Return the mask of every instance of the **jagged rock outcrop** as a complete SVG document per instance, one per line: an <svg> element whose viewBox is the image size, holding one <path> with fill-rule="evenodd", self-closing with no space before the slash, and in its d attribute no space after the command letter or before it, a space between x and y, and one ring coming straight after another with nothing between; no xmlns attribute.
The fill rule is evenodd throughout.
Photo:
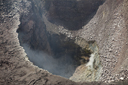
<svg viewBox="0 0 128 85"><path fill-rule="evenodd" d="M85 45L80 42L84 39L85 42L95 41L97 43L98 49L99 54L98 55L101 61L102 68L101 75L97 75L99 76L97 80L98 82L99 80L109 82L116 80L120 80L127 79L128 77L128 57L127 50L128 46L127 41L128 43L127 28L127 23L128 18L127 11L127 7L128 1L126 0L106 0L106 2L101 6L99 8L95 16L84 26L78 30L71 30L72 28L69 30L64 26L68 24L67 23L63 25L64 24L59 24L59 25L50 21L49 22L48 16L44 16L48 13L48 9L42 12L38 13L40 10L44 10L44 4L43 4L45 0L10 0L0 0L0 84L3 85L18 85L16 84L23 85L77 85L95 85L96 83L99 85L103 85L105 84L99 82L85 83L77 83L67 79L54 75L53 75L47 71L39 68L40 67L35 66L27 59L25 51L20 45L18 37L18 33L16 32L18 28L23 28L18 30L21 32L25 32L26 34L27 35L23 35L24 39L22 43L26 42L32 45L30 46L34 49L43 50L49 53L53 54L51 50L50 44L47 39L48 38L47 33L47 31L52 33L55 34L63 34L67 37L73 39L76 44L82 47ZM53 0L53 3L50 5L54 6L57 4L56 0ZM79 70L83 71L86 69L86 65L84 70L79 67L79 68L75 71ZM59 16L63 19L67 19L68 17L66 18ZM76 41L79 37L81 41ZM76 77L79 76L76 71L76 76ZM52 6L50 10L55 11L53 10ZM34 36L36 36L39 35L38 37L34 38ZM90 0L91 3L94 0ZM40 42L44 40L44 43ZM47 48L41 48L45 46ZM72 24L77 23L76 21ZM36 29L36 28L41 28L37 30ZM58 17L54 17L57 19L58 19ZM76 0L79 1L83 1L81 0ZM43 46L41 47L40 46L41 44ZM103 0L99 0L97 1L101 1ZM44 14L43 16L42 16L43 12ZM41 22L41 18L43 19ZM51 25L52 27L48 26ZM84 79L85 77L81 78ZM73 81L77 81L77 78L76 80ZM82 15L81 18L83 18ZM83 79L82 82L84 82ZM65 9L66 10L69 8ZM83 8L82 11L83 13ZM75 13L77 12L72 12ZM23 21L26 20L28 21Z"/></svg>

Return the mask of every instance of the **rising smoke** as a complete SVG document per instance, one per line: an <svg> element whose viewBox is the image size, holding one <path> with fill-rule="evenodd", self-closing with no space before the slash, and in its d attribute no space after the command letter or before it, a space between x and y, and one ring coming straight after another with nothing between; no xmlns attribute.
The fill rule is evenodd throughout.
<svg viewBox="0 0 128 85"><path fill-rule="evenodd" d="M94 54L89 55L91 56L88 63L85 65L89 68L87 69L93 70L94 57Z"/></svg>
<svg viewBox="0 0 128 85"><path fill-rule="evenodd" d="M76 57L79 57L85 54L86 56L85 52L81 51L81 48L77 45L75 44L73 40L68 39L67 37L60 34L60 35L50 33L46 31L47 29L54 30L54 25L52 27L49 23L45 23L45 19L43 18L42 20L42 15L44 15L46 14L42 11L47 11L46 16L47 19L50 23L55 24L59 26L59 25L63 26L67 29L72 30L77 30L82 28L92 17L95 13L100 4L102 4L102 0L98 0L98 2L95 2L95 0L88 1L84 0L62 0L64 1L56 0L43 0L45 1L44 8L42 7L43 2L41 3L38 2L40 1L33 0L33 3L31 12L28 15L30 16L22 15L22 17L20 19L21 23L17 32L19 33L19 39L21 46L23 46L28 57L31 62L33 62L33 64L50 72L56 75L59 75L67 78L71 77L75 70L75 69L79 64L79 63L75 61L80 59L77 59L75 60ZM55 55L56 56L52 56L44 52L43 51L43 50L47 51L49 53L52 51L53 55ZM90 64L89 62L89 66L93 67L91 62ZM34 49L40 49L38 50L32 50ZM29 43L30 44L25 44L25 43ZM87 55L90 54L89 52ZM93 5L92 3L93 1Z"/></svg>
<svg viewBox="0 0 128 85"><path fill-rule="evenodd" d="M25 44L22 45L25 50L25 51L27 54L27 56L32 63L33 61L33 64L39 67L49 71L50 72L56 75L59 75L64 77L67 78L71 77L75 70L76 66L73 65L73 63L74 63L72 58L71 57L67 55L63 55L63 56L56 59L53 57L47 54L42 51L39 51L31 49L29 45Z"/></svg>

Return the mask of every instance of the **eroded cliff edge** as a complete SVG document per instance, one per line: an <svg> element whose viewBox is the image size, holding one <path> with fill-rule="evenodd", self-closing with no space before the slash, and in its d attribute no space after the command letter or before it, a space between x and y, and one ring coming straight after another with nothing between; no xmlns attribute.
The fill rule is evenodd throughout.
<svg viewBox="0 0 128 85"><path fill-rule="evenodd" d="M109 81L118 80L121 78L127 78L127 26L127 13L126 15L127 9L127 0L118 0L114 1L108 0L104 3L104 5L100 7L97 13L91 21L81 29L77 31L70 31L61 26L58 28L60 28L58 32L59 32L68 36L76 37L81 37L87 41L96 41L100 50L99 51L101 61L103 69L101 77L100 77L102 81ZM0 38L1 38L0 45L1 50L0 48L1 59L0 63L1 69L0 73L1 75L0 83L5 85L8 84L13 85L18 84L22 85L27 84L37 84L35 85L43 84L47 85L52 84L52 85L56 84L60 85L61 84L67 84L65 85L72 84L74 85L78 83L73 82L68 80L61 77L55 76L51 74L46 71L39 68L33 65L32 64L31 62L27 60L26 55L22 47L20 46L18 38L18 33L17 35L16 31L19 27L17 26L21 24L19 20L23 12L25 14L29 13L29 9L31 9L31 2L26 0L10 1L7 2L6 0L5 1L1 1L1 11L2 11L1 15ZM25 4L22 3L24 2Z"/></svg>

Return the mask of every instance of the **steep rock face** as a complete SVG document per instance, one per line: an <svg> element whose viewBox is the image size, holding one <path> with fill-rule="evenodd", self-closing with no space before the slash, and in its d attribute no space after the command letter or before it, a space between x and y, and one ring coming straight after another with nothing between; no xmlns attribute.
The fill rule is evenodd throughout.
<svg viewBox="0 0 128 85"><path fill-rule="evenodd" d="M32 6L30 9L28 14L21 14L20 20L21 22L17 31L19 34L19 38L20 44L25 50L30 61L32 61L34 65L36 65L40 67L41 68L45 69L54 74L63 76L64 77L69 78L73 74L76 67L82 63L78 60L80 60L80 56L87 55L85 56L89 56L90 52L89 53L85 53L80 46L75 43L74 40L75 39L70 39L66 37L66 36L62 34L58 34L56 30L54 30L54 26L49 25L52 24L47 20L45 20L46 16L44 19L45 11L45 10L42 6L45 4L41 2L41 1L36 3L36 1L32 1L32 4L36 4L36 5L32 5ZM48 57L42 57L45 55L50 56ZM32 52L36 50L37 52ZM56 27L60 27L58 26L56 25ZM87 49L84 51L88 51ZM59 72L57 70L58 68ZM54 31L56 32L51 32ZM39 57L39 61L38 59ZM48 63L48 67L47 65ZM38 3L38 6L37 4ZM41 11L42 10L44 11ZM43 54L44 53L46 54ZM47 66L44 66L45 65ZM68 70L65 70L66 69Z"/></svg>
<svg viewBox="0 0 128 85"><path fill-rule="evenodd" d="M49 53L49 54L53 54L51 52L51 49L49 45L47 33L45 24L44 23L41 16L43 15L40 15L44 12L42 11L41 13L39 9L42 9L43 10L42 6L37 7L34 5L33 4L37 3L35 2L30 2L32 3L31 6L30 10L29 10L28 14L26 14L22 13L20 18L20 22L21 22L17 31L17 32L21 34L19 34L20 43L22 44L27 43L25 44L29 44L32 49L41 50L42 50ZM42 5L44 4L40 2Z"/></svg>
<svg viewBox="0 0 128 85"><path fill-rule="evenodd" d="M109 1L109 0L105 2L103 6L101 6L96 14L92 20L86 25L81 28L84 28L77 31L72 31L68 30L63 26L58 27L59 31L58 32L66 35L71 38L76 37L81 37L85 39L87 41L96 41L98 45L99 49L99 52L102 65L102 72L100 81L101 80L108 82L115 81L113 80L118 80L123 77L125 80L127 77L127 57L126 58L127 54L127 24L126 26L127 20L127 16L125 13L127 8L126 3L127 5L127 1L125 0L123 1L119 0L114 3L114 1ZM124 63L121 62L126 62Z"/></svg>
<svg viewBox="0 0 128 85"><path fill-rule="evenodd" d="M102 69L102 68L99 55L99 50L97 46L96 42L93 42L89 43L89 49L93 51L92 52L90 55L90 58L88 63L81 65L77 67L75 72L74 73L72 77L69 78L74 81L79 82L90 81L88 82L93 81L99 81L99 80L101 73L100 73Z"/></svg>
<svg viewBox="0 0 128 85"><path fill-rule="evenodd" d="M49 21L55 24L63 25L66 29L73 30L77 30L83 28L81 27L88 23L90 19L94 16L99 6L100 5L106 0L96 0L98 1L92 0L87 1L89 0L62 0L64 1L55 0L49 1L45 0L46 2L45 7L47 11L47 15L46 15Z"/></svg>
<svg viewBox="0 0 128 85"><path fill-rule="evenodd" d="M127 24L127 18L126 12L127 8L126 3L127 5L127 0L116 0L116 2L108 0L98 9L98 10L96 14L92 20L80 30L76 32L77 31L72 32L71 36L79 36L87 40L87 41L94 40L98 43L99 50L101 62L102 64L102 71L101 78L99 78L103 81L110 82L116 80L120 80L120 78L127 79L128 74L127 61ZM67 33L71 33L71 30L70 32Z"/></svg>
<svg viewBox="0 0 128 85"><path fill-rule="evenodd" d="M0 20L0 52L0 84L3 85L16 85L14 84L24 85L31 84L40 85L44 84L45 85L61 85L59 84L68 85L79 85L82 83L76 83L64 78L57 76L53 75L50 73L35 66L29 61L28 60L25 53L23 49L19 44L18 35L15 31L21 26L18 26L22 24L23 28L30 28L28 29L22 29L22 31L29 32L30 34L25 35L28 37L24 41L30 42L32 40L28 40L33 36L31 34L35 33L36 36L39 30L37 30L31 31L37 27L35 23L43 23L38 27L44 28L40 31L44 33L39 35L44 37L40 38L42 39L35 38L38 42L42 40L46 42L46 44L44 43L48 49L47 52L51 52L51 49L48 42L46 38L47 38L45 29L46 21L39 21L35 22L36 19L30 18L28 16L28 23L27 21L23 22L21 18L25 19L26 18L24 14L31 14L31 10L32 4L33 2L24 0L1 0L0 5L0 9L1 13ZM127 11L127 0L107 0L104 4L104 5L100 7L97 13L91 21L81 29L77 31L70 31L66 29L62 26L57 26L58 30L50 30L51 32L55 33L60 33L65 35L70 38L74 38L77 40L77 38L81 37L86 41L93 41L97 42L99 49L100 56L101 62L103 69L102 74L99 79L103 81L109 81L118 80L121 78L127 78L127 68L128 70L127 63ZM44 49L40 47L37 45L42 45L42 43L38 43L36 46L32 48L37 49L36 47L38 47L38 49ZM80 42L82 41L75 41L78 45L82 46L85 45ZM33 1L39 5L37 6L42 5L36 2L39 0L35 1ZM37 7L36 11L37 10L43 9ZM83 83L82 85L86 84L88 85L90 83ZM95 81L94 83L90 84L90 85L94 84L95 85L96 83ZM102 85L103 84L96 82L98 83L96 84ZM36 17L40 20L41 17ZM77 70L83 70L79 68L78 68ZM35 17L35 14L31 15ZM48 24L52 24L50 21ZM85 69L83 69L84 71L86 68L84 65ZM20 20L22 21L20 24ZM55 29L54 26L53 29ZM80 75L75 75L78 76Z"/></svg>
<svg viewBox="0 0 128 85"><path fill-rule="evenodd" d="M124 0L124 1L119 0L115 2L113 1L108 0L104 5L105 6L100 7L96 15L88 25L84 26L84 29L80 32L81 34L80 36L84 37L85 39L89 39L89 40L93 39L97 41L100 50L99 51L100 55L101 54L100 56L103 68L101 79L105 81L110 81L117 80L122 77L125 78L127 78L128 74L126 73L128 72L127 63L128 62L127 59L127 30L126 21L125 17L128 15L123 15L126 13L123 11L127 9L127 6L124 5L128 2ZM90 36L88 36L84 35L84 33L87 34L87 30L90 34ZM81 33L83 31L85 32L83 33ZM111 5L110 3L111 1ZM84 31L85 29L86 31Z"/></svg>
<svg viewBox="0 0 128 85"><path fill-rule="evenodd" d="M22 47L20 46L18 38L18 34L16 32L17 29L19 24L20 24L20 14L22 13L26 13L26 15L28 11L31 6L31 2L26 0L22 1L23 0L8 0L10 1L5 0L3 1L1 1L1 13L0 20L1 18L0 35L0 76L0 84L3 85L29 85L27 84L31 85L33 84L38 85L42 85L42 84L46 85L50 85L50 84L54 85L66 84L71 84L75 85L77 84L64 78L52 75L48 72L35 66L29 61L27 60L26 55ZM24 3L26 4L23 4Z"/></svg>

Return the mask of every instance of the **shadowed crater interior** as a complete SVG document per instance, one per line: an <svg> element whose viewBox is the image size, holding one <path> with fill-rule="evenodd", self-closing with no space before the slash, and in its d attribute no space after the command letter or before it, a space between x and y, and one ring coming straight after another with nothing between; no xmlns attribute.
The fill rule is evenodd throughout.
<svg viewBox="0 0 128 85"><path fill-rule="evenodd" d="M92 0L45 0L46 2L45 7L47 11L47 16L49 21L51 22L59 25L63 25L66 29L73 30L77 30L83 28L81 27L88 23L95 14L98 8L105 0L96 0L98 1Z"/></svg>
<svg viewBox="0 0 128 85"><path fill-rule="evenodd" d="M56 75L59 75L63 77L68 78L72 76L75 70L79 65L87 63L89 60L89 56L90 58L91 51L84 49L83 49L78 45L73 42L75 41L68 38L67 38L63 35L52 34L52 35L48 33L47 40L46 42L41 41L46 45L41 44L39 48L36 44L36 42L34 46L32 43L34 42L25 42L23 41L25 36L25 33L21 31L18 31L19 35L19 38L21 46L25 49L25 51L27 54L27 56L32 63L33 61L33 64L39 67L49 71L50 72ZM48 45L45 44L47 41ZM44 47L45 49L45 50L43 49ZM37 37L39 37L38 35Z"/></svg>
<svg viewBox="0 0 128 85"><path fill-rule="evenodd" d="M24 48L26 53L27 53L27 56L32 63L33 61L33 64L39 67L47 70L52 73L56 75L59 75L68 78L72 76L75 70L79 65L87 63L89 60L89 56L90 58L91 51L86 49L82 49L79 45L75 44L74 39L67 38L65 35L61 34L51 33L53 32L47 31L47 29L46 25L44 22L43 17L44 13L45 15L48 20L54 24L57 24L62 25L71 30L76 30L80 28L86 23L87 23L92 15L94 15L100 4L102 4L103 0L99 0L96 2L93 0L46 0L45 3L45 7L42 6L42 3L38 3L38 5L37 6L34 2L36 2L35 0L32 2L32 4L33 4L28 14L22 14L20 18L20 22L21 22L17 31L18 32L18 36L20 43L20 45Z"/></svg>

